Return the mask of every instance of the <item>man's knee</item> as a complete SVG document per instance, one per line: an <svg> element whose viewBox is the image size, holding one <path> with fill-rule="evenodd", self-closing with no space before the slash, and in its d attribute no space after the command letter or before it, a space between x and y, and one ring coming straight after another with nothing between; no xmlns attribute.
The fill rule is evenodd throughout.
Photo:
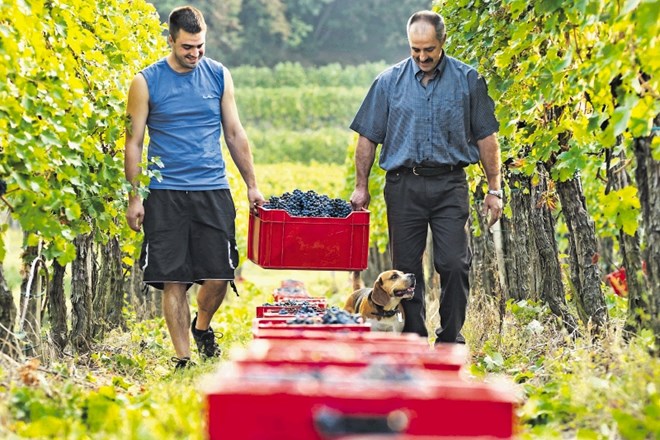
<svg viewBox="0 0 660 440"><path fill-rule="evenodd" d="M461 274L468 273L470 269L470 263L464 259L457 258L453 258L446 261L435 261L434 263L436 271L441 274L443 273L446 274L456 273Z"/></svg>
<svg viewBox="0 0 660 440"><path fill-rule="evenodd" d="M187 289L187 285L182 283L164 283L163 288L163 295L173 297L185 297Z"/></svg>

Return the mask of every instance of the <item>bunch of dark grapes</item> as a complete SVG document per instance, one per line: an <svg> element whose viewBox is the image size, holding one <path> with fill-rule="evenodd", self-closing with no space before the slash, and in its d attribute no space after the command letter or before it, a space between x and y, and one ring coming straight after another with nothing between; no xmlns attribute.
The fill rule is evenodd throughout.
<svg viewBox="0 0 660 440"><path fill-rule="evenodd" d="M343 218L348 216L352 210L350 204L342 199L336 198L332 199L326 195L319 195L315 191L311 190L304 192L296 188L293 192L286 192L279 196L271 196L268 201L263 207L267 209L277 209L284 210L292 216L305 217L330 217Z"/></svg>
<svg viewBox="0 0 660 440"><path fill-rule="evenodd" d="M290 319L285 322L288 324L318 324L320 321L318 314L314 313L297 313L294 318Z"/></svg>
<svg viewBox="0 0 660 440"><path fill-rule="evenodd" d="M295 316L295 317L287 321L287 324L310 324L341 325L348 325L361 324L364 322L360 314L351 314L348 312L335 306L333 306L325 310L324 314L320 316L318 311L299 311Z"/></svg>
<svg viewBox="0 0 660 440"><path fill-rule="evenodd" d="M267 302L263 303L262 306L276 306L280 307L280 306L284 307L295 306L308 305L309 303L308 301L300 300L296 300L286 299L288 300L283 300L277 301L273 303Z"/></svg>
<svg viewBox="0 0 660 440"><path fill-rule="evenodd" d="M2 196L6 193L7 187L7 186L6 182L2 179L0 179L0 196Z"/></svg>
<svg viewBox="0 0 660 440"><path fill-rule="evenodd" d="M294 314L298 313L309 314L319 314L321 310L318 307L308 304L298 306L286 307L280 309L279 314Z"/></svg>
<svg viewBox="0 0 660 440"><path fill-rule="evenodd" d="M286 300L282 301L277 301L274 303L265 303L261 305L266 306L272 306L281 307L278 313L281 314L295 314L299 312L304 313L312 313L319 314L323 311L318 305L302 300Z"/></svg>
<svg viewBox="0 0 660 440"><path fill-rule="evenodd" d="M334 324L345 325L360 324L364 322L360 314L352 314L347 311L334 306L326 310L322 317L322 323L327 324Z"/></svg>

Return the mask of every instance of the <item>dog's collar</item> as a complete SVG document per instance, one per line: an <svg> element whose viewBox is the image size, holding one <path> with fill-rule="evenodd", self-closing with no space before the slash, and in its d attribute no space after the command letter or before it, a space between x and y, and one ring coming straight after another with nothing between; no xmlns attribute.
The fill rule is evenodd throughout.
<svg viewBox="0 0 660 440"><path fill-rule="evenodd" d="M375 311L372 311L371 314L380 317L388 318L396 315L400 312L399 311L398 307L395 308L391 310L385 310L384 307L374 302L371 298L372 292L370 292L369 295L369 299L371 299L371 303L375 306Z"/></svg>
<svg viewBox="0 0 660 440"><path fill-rule="evenodd" d="M377 307L377 311L372 312L371 314L376 316L383 317L392 317L398 314L400 310L396 309L390 310L389 311L385 310L380 306L376 305Z"/></svg>

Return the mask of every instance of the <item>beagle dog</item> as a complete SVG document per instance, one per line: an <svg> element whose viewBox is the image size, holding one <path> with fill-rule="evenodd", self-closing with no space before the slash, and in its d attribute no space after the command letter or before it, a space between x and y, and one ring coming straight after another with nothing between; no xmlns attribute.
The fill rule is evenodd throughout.
<svg viewBox="0 0 660 440"><path fill-rule="evenodd" d="M350 313L360 314L366 323L370 323L372 331L386 331L400 333L404 327L405 317L401 300L413 298L416 283L415 276L411 273L407 274L397 270L389 270L380 274L374 284L373 288L362 288L353 292L347 300L344 309Z"/></svg>

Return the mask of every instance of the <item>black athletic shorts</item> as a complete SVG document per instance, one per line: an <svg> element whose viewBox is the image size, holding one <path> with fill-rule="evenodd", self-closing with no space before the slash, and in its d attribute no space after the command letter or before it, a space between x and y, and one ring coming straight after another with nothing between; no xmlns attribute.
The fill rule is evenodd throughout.
<svg viewBox="0 0 660 440"><path fill-rule="evenodd" d="M144 273L144 283L159 289L167 282L192 284L197 283L202 284L204 280L233 280L239 257L235 239L235 207L229 190L189 191L152 189L144 202L145 214L143 226L144 234L140 263Z"/></svg>

